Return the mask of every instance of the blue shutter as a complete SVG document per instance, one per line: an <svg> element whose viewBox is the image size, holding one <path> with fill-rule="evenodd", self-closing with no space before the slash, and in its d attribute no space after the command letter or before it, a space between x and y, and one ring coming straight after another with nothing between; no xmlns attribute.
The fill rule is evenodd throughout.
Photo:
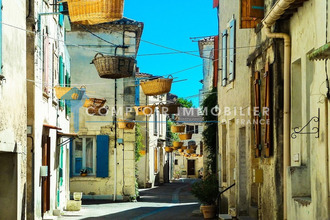
<svg viewBox="0 0 330 220"><path fill-rule="evenodd" d="M59 25L62 27L63 26L64 16L65 15L61 14L59 16ZM62 12L64 8L62 3L60 4L59 5L59 12Z"/></svg>
<svg viewBox="0 0 330 220"><path fill-rule="evenodd" d="M230 22L230 31L229 38L230 36L229 45L229 81L233 81L235 77L235 44L236 32L236 21L237 20L233 19Z"/></svg>
<svg viewBox="0 0 330 220"><path fill-rule="evenodd" d="M70 177L73 177L73 169L74 171L73 162L73 139L71 139L70 142L70 167L69 165L70 169Z"/></svg>
<svg viewBox="0 0 330 220"><path fill-rule="evenodd" d="M222 34L222 86L226 86L227 82L227 30L224 30Z"/></svg>
<svg viewBox="0 0 330 220"><path fill-rule="evenodd" d="M64 84L64 67L63 58L61 55L59 58L59 85L62 87L66 86ZM62 109L64 106L64 101L62 100L59 101L59 105Z"/></svg>
<svg viewBox="0 0 330 220"><path fill-rule="evenodd" d="M136 106L140 106L140 96L139 98L140 92L140 87L139 83L140 84L138 79L136 79L135 82L135 104Z"/></svg>
<svg viewBox="0 0 330 220"><path fill-rule="evenodd" d="M109 136L107 135L98 135L97 138L97 162L96 177L108 177L109 171Z"/></svg>

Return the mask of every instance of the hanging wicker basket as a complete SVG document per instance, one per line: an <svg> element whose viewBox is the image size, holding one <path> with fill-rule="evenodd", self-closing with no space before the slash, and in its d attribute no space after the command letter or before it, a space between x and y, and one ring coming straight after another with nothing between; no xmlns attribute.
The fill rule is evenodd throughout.
<svg viewBox="0 0 330 220"><path fill-rule="evenodd" d="M195 150L193 149L186 149L186 153L190 154L195 152Z"/></svg>
<svg viewBox="0 0 330 220"><path fill-rule="evenodd" d="M155 109L156 106L154 105L151 105L147 106L134 106L134 108L136 112L137 115L150 115L154 113Z"/></svg>
<svg viewBox="0 0 330 220"><path fill-rule="evenodd" d="M168 153L173 151L173 148L171 147L165 147L165 151L168 152Z"/></svg>
<svg viewBox="0 0 330 220"><path fill-rule="evenodd" d="M100 77L102 78L115 79L129 77L131 77L133 74L135 59L131 57L117 56L110 56L106 55L106 56L100 53L97 53L92 61L96 68Z"/></svg>
<svg viewBox="0 0 330 220"><path fill-rule="evenodd" d="M188 134L179 134L180 141L181 140L188 140L192 138L192 134L190 133L186 133Z"/></svg>
<svg viewBox="0 0 330 220"><path fill-rule="evenodd" d="M160 103L158 107L159 107L159 110L161 114L177 114L178 112L178 108L182 106L181 105L177 103L170 104L166 104Z"/></svg>
<svg viewBox="0 0 330 220"><path fill-rule="evenodd" d="M134 128L135 124L134 122L122 120L120 119L118 119L118 128L121 129L126 129L130 130Z"/></svg>
<svg viewBox="0 0 330 220"><path fill-rule="evenodd" d="M173 146L173 148L172 146L173 150L177 150L181 148L180 146Z"/></svg>
<svg viewBox="0 0 330 220"><path fill-rule="evenodd" d="M193 153L195 154L191 154L192 157L197 157L197 154Z"/></svg>
<svg viewBox="0 0 330 220"><path fill-rule="evenodd" d="M171 132L176 133L183 133L185 130L185 125L172 125L171 128Z"/></svg>
<svg viewBox="0 0 330 220"><path fill-rule="evenodd" d="M91 107L103 107L106 101L106 99L90 98L88 99L86 99L84 105L82 106L88 108Z"/></svg>
<svg viewBox="0 0 330 220"><path fill-rule="evenodd" d="M121 19L123 16L124 0L71 0L67 0L68 4L69 13L71 22L75 22L80 24L84 24L91 25L102 23L109 22Z"/></svg>
<svg viewBox="0 0 330 220"><path fill-rule="evenodd" d="M183 146L180 148L184 150L188 148L187 146Z"/></svg>
<svg viewBox="0 0 330 220"><path fill-rule="evenodd" d="M151 80L145 82L141 82L140 84L145 95L150 96L165 94L170 92L172 83L173 81L173 77L171 76L168 77L170 78L162 78Z"/></svg>
<svg viewBox="0 0 330 220"><path fill-rule="evenodd" d="M173 147L182 147L183 146L183 142L173 141Z"/></svg>
<svg viewBox="0 0 330 220"><path fill-rule="evenodd" d="M199 154L198 157L203 157L203 155L201 154Z"/></svg>
<svg viewBox="0 0 330 220"><path fill-rule="evenodd" d="M179 150L178 148L178 152L181 153L184 151L184 150L180 148Z"/></svg>

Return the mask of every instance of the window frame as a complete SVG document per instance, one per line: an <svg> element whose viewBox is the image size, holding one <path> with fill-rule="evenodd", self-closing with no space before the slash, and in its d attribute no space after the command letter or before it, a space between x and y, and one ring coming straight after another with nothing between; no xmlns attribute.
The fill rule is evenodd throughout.
<svg viewBox="0 0 330 220"><path fill-rule="evenodd" d="M76 168L75 170L76 165L75 162L76 162L75 158L75 150L77 139L82 140L82 168L83 170L86 166L86 138L92 138L93 142L93 171L92 173L88 173L87 175L94 176L96 176L96 155L96 137L94 136L82 136L78 138L73 140L72 155L72 167L73 173L72 171L73 176L79 176L81 172L77 173L75 172Z"/></svg>

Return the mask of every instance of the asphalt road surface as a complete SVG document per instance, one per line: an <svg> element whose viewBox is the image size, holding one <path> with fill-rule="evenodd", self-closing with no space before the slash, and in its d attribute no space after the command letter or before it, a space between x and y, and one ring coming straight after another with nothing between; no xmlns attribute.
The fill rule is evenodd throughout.
<svg viewBox="0 0 330 220"><path fill-rule="evenodd" d="M202 214L193 214L193 211L199 210L199 204L197 199L190 193L191 185L196 180L192 179L183 179L172 183L164 184L158 187L140 190L140 198L138 202L128 202L114 203L110 201L88 201L87 204L82 205L82 209L78 212L66 212L58 219L67 219L71 220L82 219L114 219L123 220L127 219L132 220L139 220L143 219L150 220L159 220L164 219L168 220L173 219L203 219Z"/></svg>

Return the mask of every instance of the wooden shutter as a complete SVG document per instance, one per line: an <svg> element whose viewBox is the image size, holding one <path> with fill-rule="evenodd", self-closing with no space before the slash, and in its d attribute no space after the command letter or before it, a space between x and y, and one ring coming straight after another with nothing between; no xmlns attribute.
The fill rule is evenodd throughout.
<svg viewBox="0 0 330 220"><path fill-rule="evenodd" d="M255 121L254 127L255 125L255 147L254 145L255 151L255 157L260 157L261 155L261 146L260 127L260 114L256 115L255 116L255 112L253 112L253 113ZM260 72L256 71L254 77L254 90L255 94L254 101L254 107L260 109Z"/></svg>
<svg viewBox="0 0 330 220"><path fill-rule="evenodd" d="M61 55L59 58L59 84L61 87L65 86L64 83L64 67L63 58ZM60 100L59 105L62 109L64 106L64 101L62 100Z"/></svg>
<svg viewBox="0 0 330 220"><path fill-rule="evenodd" d="M235 49L236 31L236 20L234 19L233 18L230 22L229 45L229 81L233 81L235 77Z"/></svg>
<svg viewBox="0 0 330 220"><path fill-rule="evenodd" d="M265 99L264 108L268 108L268 114L265 114L265 121L268 122L269 120L269 123L266 123L265 128L265 157L270 157L271 155L271 127L270 123L271 115L270 96L270 76L269 65L267 61L265 68L265 73L264 77L265 79Z"/></svg>
<svg viewBox="0 0 330 220"><path fill-rule="evenodd" d="M227 35L227 30L224 30L222 34L222 86L226 86L227 82Z"/></svg>
<svg viewBox="0 0 330 220"><path fill-rule="evenodd" d="M70 177L73 177L74 168L73 165L73 141L71 138L70 143L70 167L69 165L70 169Z"/></svg>
<svg viewBox="0 0 330 220"><path fill-rule="evenodd" d="M257 26L257 24L261 22L261 20L264 16L264 0L241 0L241 28L253 28Z"/></svg>
<svg viewBox="0 0 330 220"><path fill-rule="evenodd" d="M43 82L43 92L47 94L48 96L49 92L49 73L48 75L49 69L49 56L48 58L49 50L49 40L47 36L44 37L43 48Z"/></svg>
<svg viewBox="0 0 330 220"><path fill-rule="evenodd" d="M157 173L158 171L158 157L157 148L154 148L154 173Z"/></svg>
<svg viewBox="0 0 330 220"><path fill-rule="evenodd" d="M135 104L136 106L140 106L140 85L139 85L140 83L138 79L136 79L135 82Z"/></svg>
<svg viewBox="0 0 330 220"><path fill-rule="evenodd" d="M109 136L107 135L98 135L97 138L97 162L96 177L108 177L109 175Z"/></svg>

